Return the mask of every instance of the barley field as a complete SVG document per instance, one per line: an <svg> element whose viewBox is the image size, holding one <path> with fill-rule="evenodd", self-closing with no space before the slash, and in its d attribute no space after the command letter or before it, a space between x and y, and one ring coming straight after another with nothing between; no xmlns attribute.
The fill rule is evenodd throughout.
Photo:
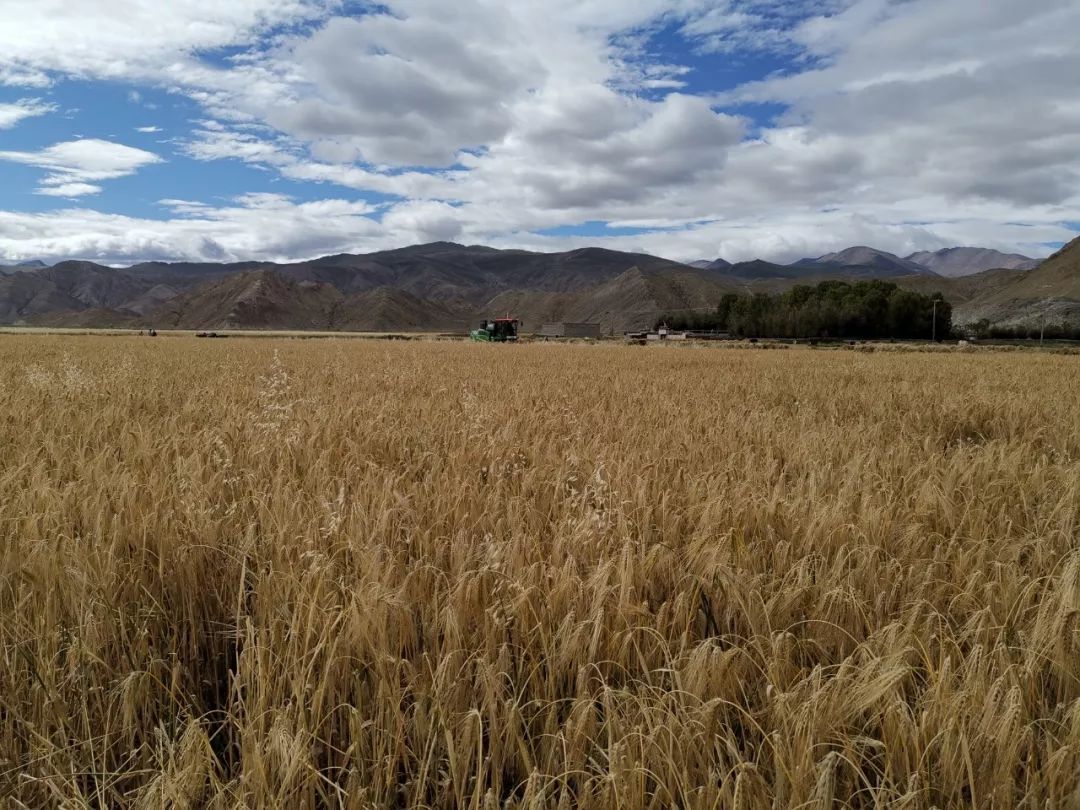
<svg viewBox="0 0 1080 810"><path fill-rule="evenodd" d="M1080 357L1033 353L927 353L317 341L1 335L0 340L0 806L18 808L1074 808L1080 806Z"/></svg>

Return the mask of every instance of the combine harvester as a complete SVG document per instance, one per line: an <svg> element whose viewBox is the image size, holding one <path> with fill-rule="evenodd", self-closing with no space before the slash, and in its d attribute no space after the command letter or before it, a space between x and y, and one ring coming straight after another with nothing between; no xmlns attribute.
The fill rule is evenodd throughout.
<svg viewBox="0 0 1080 810"><path fill-rule="evenodd" d="M517 318L504 317L491 320L486 320L481 323L480 328L470 332L470 339L479 342L516 342L518 338L518 332L522 324Z"/></svg>

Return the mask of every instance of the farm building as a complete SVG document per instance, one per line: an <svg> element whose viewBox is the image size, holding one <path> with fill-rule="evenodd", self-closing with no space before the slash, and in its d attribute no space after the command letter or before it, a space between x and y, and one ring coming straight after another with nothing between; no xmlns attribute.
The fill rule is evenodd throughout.
<svg viewBox="0 0 1080 810"><path fill-rule="evenodd" d="M601 336L601 325L596 323L572 322L556 322L542 324L540 337L551 338L596 338Z"/></svg>

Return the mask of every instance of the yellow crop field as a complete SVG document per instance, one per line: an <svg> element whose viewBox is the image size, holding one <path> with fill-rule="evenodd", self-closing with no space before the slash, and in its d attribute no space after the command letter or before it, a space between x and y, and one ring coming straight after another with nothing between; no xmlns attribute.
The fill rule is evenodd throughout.
<svg viewBox="0 0 1080 810"><path fill-rule="evenodd" d="M928 353L376 342L2 335L0 339L0 806L35 808L919 808L1080 807L1080 357L1033 353Z"/></svg>

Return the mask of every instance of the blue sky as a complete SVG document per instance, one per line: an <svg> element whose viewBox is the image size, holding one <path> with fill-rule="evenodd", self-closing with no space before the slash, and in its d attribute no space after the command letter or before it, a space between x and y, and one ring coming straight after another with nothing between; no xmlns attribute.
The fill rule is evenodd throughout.
<svg viewBox="0 0 1080 810"><path fill-rule="evenodd" d="M790 260L866 243L902 254L968 243L1042 256L1076 235L1080 214L1080 58L1071 33L1080 29L1080 6L1061 0L864 0L460 0L450 15L441 0L395 0L381 4L311 0L131 0L120 14L110 0L0 0L0 169L0 260L85 258L121 265L144 259L297 259L338 252L362 252L439 239L551 250L594 244L685 259L709 258Z"/></svg>

